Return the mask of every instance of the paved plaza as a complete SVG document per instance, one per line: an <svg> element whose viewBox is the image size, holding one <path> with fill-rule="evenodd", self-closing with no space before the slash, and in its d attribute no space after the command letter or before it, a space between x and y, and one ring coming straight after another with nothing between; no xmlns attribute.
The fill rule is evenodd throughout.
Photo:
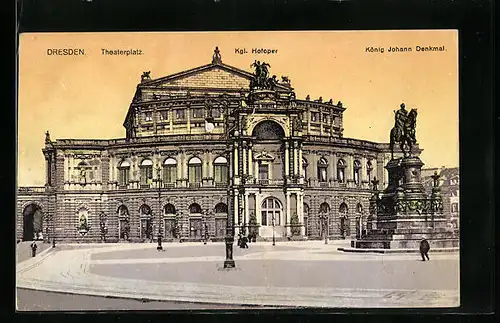
<svg viewBox="0 0 500 323"><path fill-rule="evenodd" d="M419 254L357 254L340 252L336 248L347 246L348 241L331 241L327 246L321 241L303 242L281 242L274 246L266 241L248 245L249 249L234 248L234 258L238 267L234 270L223 270L225 244L176 243L164 244L165 251L157 252L155 244L98 244L60 245L25 261L20 262L17 267L17 288L87 295L170 302L169 308L176 308L175 302L219 304L217 308L240 306L345 307L454 307L459 305L459 262L458 253L430 253L431 261L422 262ZM81 308L89 310L88 305Z"/></svg>

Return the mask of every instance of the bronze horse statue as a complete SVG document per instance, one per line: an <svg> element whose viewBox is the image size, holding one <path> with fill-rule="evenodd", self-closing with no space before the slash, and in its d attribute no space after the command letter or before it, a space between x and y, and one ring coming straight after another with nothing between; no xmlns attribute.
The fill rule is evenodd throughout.
<svg viewBox="0 0 500 323"><path fill-rule="evenodd" d="M417 111L416 109L411 109L407 116L403 126L402 132L396 126L391 129L390 136L390 141L391 159L395 158L394 157L394 144L398 142L403 153L404 157L410 156L412 148L416 143L415 128L416 125ZM407 146L407 150L405 149Z"/></svg>

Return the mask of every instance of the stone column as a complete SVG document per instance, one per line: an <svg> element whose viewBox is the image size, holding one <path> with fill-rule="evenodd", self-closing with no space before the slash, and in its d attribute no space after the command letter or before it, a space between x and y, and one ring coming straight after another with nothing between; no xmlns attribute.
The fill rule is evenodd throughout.
<svg viewBox="0 0 500 323"><path fill-rule="evenodd" d="M169 129L171 133L173 130L173 109L169 109L168 111L169 121Z"/></svg>
<svg viewBox="0 0 500 323"><path fill-rule="evenodd" d="M307 116L307 134L309 135L311 131L311 113L312 113L308 107L307 114L306 112Z"/></svg>
<svg viewBox="0 0 500 323"><path fill-rule="evenodd" d="M67 182L69 177L69 170L68 159L68 155L65 154L64 157L64 167L63 171L64 175L64 182Z"/></svg>
<svg viewBox="0 0 500 323"><path fill-rule="evenodd" d="M190 133L191 133L191 121L190 123L191 116L190 114L191 110L189 104L186 108L187 120L187 132Z"/></svg>
<svg viewBox="0 0 500 323"><path fill-rule="evenodd" d="M243 157L242 164L243 166L242 171L243 169L243 175L246 175L247 173L247 168L248 164L247 159L247 148L245 144L243 147Z"/></svg>
<svg viewBox="0 0 500 323"><path fill-rule="evenodd" d="M286 213L284 218L285 222L286 230L286 234L287 236L291 236L290 217L290 193L288 192L286 192Z"/></svg>
<svg viewBox="0 0 500 323"><path fill-rule="evenodd" d="M234 146L233 160L234 170L234 176L237 177L239 176L238 165L239 164L238 159L238 143L235 143Z"/></svg>
<svg viewBox="0 0 500 323"><path fill-rule="evenodd" d="M213 165L214 157L212 152L208 152L207 154L208 162L208 172L207 170L208 177L213 178L214 178L214 169Z"/></svg>
<svg viewBox="0 0 500 323"><path fill-rule="evenodd" d="M305 226L306 224L304 222L303 203L303 193L301 192L297 194L297 206L299 222L301 225L300 230L300 234L301 236L305 236Z"/></svg>
<svg viewBox="0 0 500 323"><path fill-rule="evenodd" d="M361 171L360 177L360 181L362 182L365 181L365 183L368 179L367 178L367 166L366 168L367 161L366 156L363 156L361 159L361 167L360 171Z"/></svg>
<svg viewBox="0 0 500 323"><path fill-rule="evenodd" d="M354 163L354 159L353 155L349 155L347 161L346 174L345 174L347 179L350 180L354 180L353 175Z"/></svg>
<svg viewBox="0 0 500 323"><path fill-rule="evenodd" d="M288 177L290 173L289 170L290 163L289 150L289 145L288 141L286 142L285 143L285 176L287 176Z"/></svg>
<svg viewBox="0 0 500 323"><path fill-rule="evenodd" d="M261 194L257 192L255 194L255 209L256 223L259 225L261 225Z"/></svg>
<svg viewBox="0 0 500 323"><path fill-rule="evenodd" d="M248 174L249 176L253 176L253 157L252 146L250 145L248 149Z"/></svg>
<svg viewBox="0 0 500 323"><path fill-rule="evenodd" d="M249 193L245 192L244 199L244 209L243 220L244 224L248 229L249 213L250 215L249 206Z"/></svg>
<svg viewBox="0 0 500 323"><path fill-rule="evenodd" d="M298 173L302 178L303 162L302 149L301 145L299 145L298 154Z"/></svg>
<svg viewBox="0 0 500 323"><path fill-rule="evenodd" d="M301 174L300 173L297 168L298 168L298 148L297 146L298 144L295 140L293 143L293 175L295 176L299 174Z"/></svg>

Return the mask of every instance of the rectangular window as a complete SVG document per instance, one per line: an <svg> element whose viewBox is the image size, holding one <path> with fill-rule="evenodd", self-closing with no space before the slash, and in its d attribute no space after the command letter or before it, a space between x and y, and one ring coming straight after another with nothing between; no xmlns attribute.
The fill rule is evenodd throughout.
<svg viewBox="0 0 500 323"><path fill-rule="evenodd" d="M192 109L192 117L195 118L203 118L203 110L200 108L194 108L196 109Z"/></svg>
<svg viewBox="0 0 500 323"><path fill-rule="evenodd" d="M123 168L119 169L119 185L121 186L125 186L128 184L129 180L129 168Z"/></svg>
<svg viewBox="0 0 500 323"><path fill-rule="evenodd" d="M267 213L266 211L262 211L261 214L261 225L263 226L267 226Z"/></svg>
<svg viewBox="0 0 500 323"><path fill-rule="evenodd" d="M215 118L219 118L221 115L221 113L219 109L214 108L213 110L212 108L212 117Z"/></svg>
<svg viewBox="0 0 500 323"><path fill-rule="evenodd" d="M327 168L325 167L320 167L318 170L319 175L318 173L319 181L322 182L327 182Z"/></svg>
<svg viewBox="0 0 500 323"><path fill-rule="evenodd" d="M317 112L312 112L311 117L311 121L313 122L317 122L319 118L319 113Z"/></svg>
<svg viewBox="0 0 500 323"><path fill-rule="evenodd" d="M201 181L201 173L202 169L201 165L191 165L190 164L188 174L189 172L189 182L192 183L200 183Z"/></svg>
<svg viewBox="0 0 500 323"><path fill-rule="evenodd" d="M143 167L139 170L141 171L140 182L141 180L141 185L146 185L151 184L152 180L152 167Z"/></svg>
<svg viewBox="0 0 500 323"><path fill-rule="evenodd" d="M328 123L328 114L323 114L323 120L322 118L323 123Z"/></svg>
<svg viewBox="0 0 500 323"><path fill-rule="evenodd" d="M451 212L458 212L458 203L454 203L450 206L452 206L451 208Z"/></svg>
<svg viewBox="0 0 500 323"><path fill-rule="evenodd" d="M175 115L177 120L181 120L185 119L185 110L183 109L176 109L175 111Z"/></svg>
<svg viewBox="0 0 500 323"><path fill-rule="evenodd" d="M215 165L215 182L220 183L226 183L227 181L227 165Z"/></svg>
<svg viewBox="0 0 500 323"><path fill-rule="evenodd" d="M175 183L177 178L177 169L176 165L170 165L164 167L164 179L163 177L164 183Z"/></svg>
<svg viewBox="0 0 500 323"><path fill-rule="evenodd" d="M150 112L146 112L145 115L145 121L152 121L152 113Z"/></svg>
<svg viewBox="0 0 500 323"><path fill-rule="evenodd" d="M265 164L259 164L259 171L258 178L261 179L269 179L269 165Z"/></svg>
<svg viewBox="0 0 500 323"><path fill-rule="evenodd" d="M168 120L168 116L169 112L167 111L160 111L159 115L159 119L163 121L164 121Z"/></svg>

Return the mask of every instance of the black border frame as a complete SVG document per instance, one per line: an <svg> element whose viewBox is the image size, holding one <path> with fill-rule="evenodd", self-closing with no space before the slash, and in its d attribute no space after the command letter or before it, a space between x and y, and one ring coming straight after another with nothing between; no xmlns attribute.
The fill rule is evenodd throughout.
<svg viewBox="0 0 500 323"><path fill-rule="evenodd" d="M15 61L17 61L18 34L24 32L143 31L212 31L237 30L358 30L405 29L459 29L460 158L461 192L461 307L454 309L415 309L405 310L351 309L313 310L259 311L266 319L278 315L295 314L296 318L308 321L313 318L309 314L357 314L368 313L377 315L412 314L421 314L423 322L433 319L450 319L449 315L439 317L435 314L462 314L459 318L470 320L470 314L492 314L494 310L494 208L493 183L495 162L493 129L496 118L494 109L493 84L494 4L492 0L376 0L369 1L345 0L317 1L309 0L256 0L252 1L222 0L187 0L181 1L141 0L46 0L19 0L17 4L14 38ZM8 208L4 216L15 223L15 192L11 189L16 187L16 103L17 89L16 70L14 66L13 99L13 110L7 110L12 121L13 129L4 127L8 134L14 133L14 141L7 140L5 147L12 148L11 160L3 160L12 171L2 173L6 178L2 192ZM145 320L147 316L118 311L120 319L126 318L135 321ZM16 320L32 320L34 314L17 313ZM11 243L15 241L14 234L9 230L12 226L4 225ZM49 319L64 319L62 313L48 315ZM359 319L358 315L347 315L342 318ZM401 318L412 321L415 317L406 316ZM239 313L227 310L214 313ZM15 287L15 269L11 275ZM246 317L257 311L245 311ZM108 314L98 318L113 319ZM216 318L204 315L203 320ZM9 307L15 309L15 301ZM177 315L187 312L173 312ZM15 253L11 259L15 261Z"/></svg>

